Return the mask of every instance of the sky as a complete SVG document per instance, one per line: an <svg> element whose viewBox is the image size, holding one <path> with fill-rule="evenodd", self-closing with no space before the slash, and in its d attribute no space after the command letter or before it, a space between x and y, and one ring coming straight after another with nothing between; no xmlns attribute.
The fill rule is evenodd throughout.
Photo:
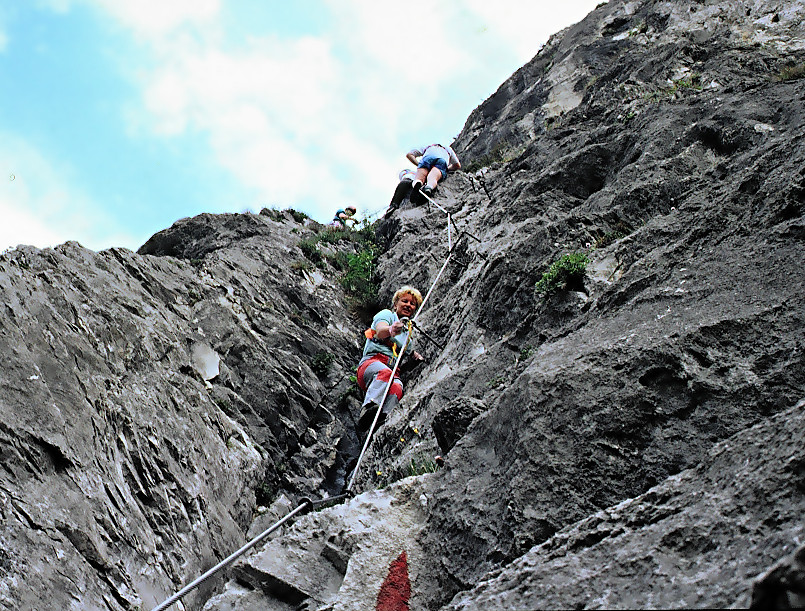
<svg viewBox="0 0 805 611"><path fill-rule="evenodd" d="M46 249L72 239L95 251L117 246L136 250L153 234L186 217L204 213L258 212L264 208L294 208L321 222L329 222L337 209L353 203L360 218L380 214L389 202L400 170L410 166L404 155L412 148L434 142L452 143L471 112L541 48L551 35L585 17L601 0L466 0L447 3L341 0L0 0L0 252L23 243Z"/></svg>

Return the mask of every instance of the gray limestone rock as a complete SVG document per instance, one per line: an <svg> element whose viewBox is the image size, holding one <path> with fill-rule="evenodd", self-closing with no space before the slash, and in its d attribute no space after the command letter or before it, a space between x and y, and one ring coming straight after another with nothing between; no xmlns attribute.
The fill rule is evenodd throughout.
<svg viewBox="0 0 805 611"><path fill-rule="evenodd" d="M786 608L798 606L803 590L801 558L792 553L795 543L805 537L805 496L794 474L802 463L805 422L805 400L793 407L716 445L696 468L683 471L636 498L605 509L561 531L468 592L457 595L445 609L618 608L747 608ZM786 558L754 585L759 568L775 564L777 558Z"/></svg>
<svg viewBox="0 0 805 611"><path fill-rule="evenodd" d="M233 584L204 608L210 611L217 609L330 609L337 611L374 608L381 585L388 576L392 563L404 553L409 567L409 581L415 584L420 578L419 573L429 566L428 550L419 543L421 533L426 524L425 518L428 499L423 487L429 476L407 478L393 484L385 490L366 492L342 504L303 516L264 547L245 558L234 567L233 573L237 583L247 585L250 605L239 607L245 594ZM414 589L410 598L412 606L416 609L420 595Z"/></svg>
<svg viewBox="0 0 805 611"><path fill-rule="evenodd" d="M311 372L311 362L318 350L333 353L333 372L351 370L360 324L344 315L343 292L334 279L323 279L311 295L307 279L288 265L289 259L302 258L297 231L313 234L288 217L275 220L263 215L203 215L158 234L137 254L120 248L96 253L71 242L47 251L23 247L0 255L0 285L6 307L0 319L0 345L5 358L0 379L4 391L0 413L0 509L3 515L2 545L7 560L1 565L0 608L68 608L67 599L80 600L83 609L151 607L243 543L258 497L285 491L306 494L344 486L333 478L339 460L331 446L352 424L353 416L332 406L343 389L337 381L328 387ZM209 597L220 577L187 598L189 603ZM169 243L182 258L150 255Z"/></svg>
<svg viewBox="0 0 805 611"><path fill-rule="evenodd" d="M434 414L432 426L438 445L443 453L448 453L459 439L465 435L467 429L474 419L485 411L486 407L482 401L470 398L457 398Z"/></svg>

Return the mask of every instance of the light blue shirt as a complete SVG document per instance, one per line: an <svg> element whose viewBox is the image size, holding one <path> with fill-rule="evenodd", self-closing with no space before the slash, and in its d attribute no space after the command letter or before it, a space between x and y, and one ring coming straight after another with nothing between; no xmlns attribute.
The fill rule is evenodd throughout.
<svg viewBox="0 0 805 611"><path fill-rule="evenodd" d="M364 346L363 355L364 357L376 354L384 354L392 360L394 356L391 348L384 343L378 342L373 340L367 339ZM390 309L383 309L374 316L371 326L373 330L377 331L377 323L381 321L391 325L395 322L399 321L397 314ZM396 346L398 355L399 355L408 338L408 330L390 338ZM408 350L412 346L409 344Z"/></svg>

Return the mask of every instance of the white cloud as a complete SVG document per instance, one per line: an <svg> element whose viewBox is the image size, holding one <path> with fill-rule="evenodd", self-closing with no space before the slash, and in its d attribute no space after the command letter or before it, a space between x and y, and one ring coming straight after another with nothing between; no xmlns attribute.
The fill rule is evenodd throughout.
<svg viewBox="0 0 805 611"><path fill-rule="evenodd" d="M65 241L53 230L33 211L27 209L24 203L27 199L27 195L18 193L15 189L24 191L26 187L12 184L17 181L9 181L0 190L0 214L3 218L3 222L0 226L0 251L22 244L32 245L41 248L54 246L59 243Z"/></svg>
<svg viewBox="0 0 805 611"><path fill-rule="evenodd" d="M312 121L316 127L336 84L333 65L327 45L314 39L303 39L289 43L276 40L263 41L261 45L245 52L227 53L217 48L199 46L196 42L185 39L169 45L156 46L155 50L160 59L156 68L145 75L142 84L145 111L157 118L157 130L172 133L191 127L207 129L231 112L232 107L245 104L260 109L288 129L292 127L311 132L308 122Z"/></svg>
<svg viewBox="0 0 805 611"><path fill-rule="evenodd" d="M56 167L33 147L12 134L4 133L0 135L3 146L0 150L0 168L4 169L0 180L0 217L4 220L0 227L0 251L23 243L41 248L51 247L69 240L76 240L86 247L97 250L113 246L124 246L135 249L139 242L123 231L114 231L115 224L104 211L78 189L72 186L69 178L69 170Z"/></svg>
<svg viewBox="0 0 805 611"><path fill-rule="evenodd" d="M333 28L329 35L334 40L342 41L360 70L352 76L356 79L362 79L366 69L392 75L399 81L417 82L426 85L443 79L470 59L462 44L451 35L451 22L454 17L454 11L442 5L420 0L406 3L402 9L395 3L381 3L370 0L327 0L333 15Z"/></svg>
<svg viewBox="0 0 805 611"><path fill-rule="evenodd" d="M200 25L211 22L218 14L220 7L220 0L140 0L132 1L110 0L84 0L97 6L119 21L123 26L132 29L136 34L148 37L163 35L186 24Z"/></svg>
<svg viewBox="0 0 805 611"><path fill-rule="evenodd" d="M300 198L319 196L321 183L310 179L311 158L327 144L321 141L342 127L337 124L344 119L328 103L337 97L339 73L326 42L306 37L292 42L269 39L257 41L244 51L227 53L220 49L201 46L194 40L183 38L166 45L154 45L154 51L162 58L157 69L147 75L143 82L143 111L138 120L141 129L146 125L159 135L176 135L187 130L206 132L221 166L233 173L247 189L258 189L262 199L292 201Z"/></svg>

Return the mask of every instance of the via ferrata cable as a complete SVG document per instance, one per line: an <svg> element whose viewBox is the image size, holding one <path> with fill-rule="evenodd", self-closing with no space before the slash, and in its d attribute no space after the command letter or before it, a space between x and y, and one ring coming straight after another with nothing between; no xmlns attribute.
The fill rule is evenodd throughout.
<svg viewBox="0 0 805 611"><path fill-rule="evenodd" d="M403 356L409 344L411 338L413 325L412 320L408 319L407 324L408 332L404 343L399 353L394 362L390 377L383 394L380 400L368 433L346 489L345 492L351 493L353 485L358 474L361 463L371 441L375 427L379 419L384 404L395 378L396 373Z"/></svg>
<svg viewBox="0 0 805 611"><path fill-rule="evenodd" d="M184 596L196 588L213 575L227 566L250 549L262 541L275 530L304 510L312 508L314 504L308 499L303 499L301 504L258 536L247 543L192 582L177 592L153 609L152 611L163 611L178 601Z"/></svg>
<svg viewBox="0 0 805 611"><path fill-rule="evenodd" d="M448 240L450 245L448 255L422 302L417 309L413 318L408 321L408 335L399 356L395 362L390 376L371 425L357 462L354 468L349 482L344 492L352 493L352 489L360 469L361 463L367 450L372 440L376 424L382 411L382 407L393 383L397 369L410 340L412 333L412 329L418 317L428 300L450 261L452 257L454 250L450 237L450 230L451 222L450 213L445 211L447 215ZM445 210L437 205L440 209Z"/></svg>

